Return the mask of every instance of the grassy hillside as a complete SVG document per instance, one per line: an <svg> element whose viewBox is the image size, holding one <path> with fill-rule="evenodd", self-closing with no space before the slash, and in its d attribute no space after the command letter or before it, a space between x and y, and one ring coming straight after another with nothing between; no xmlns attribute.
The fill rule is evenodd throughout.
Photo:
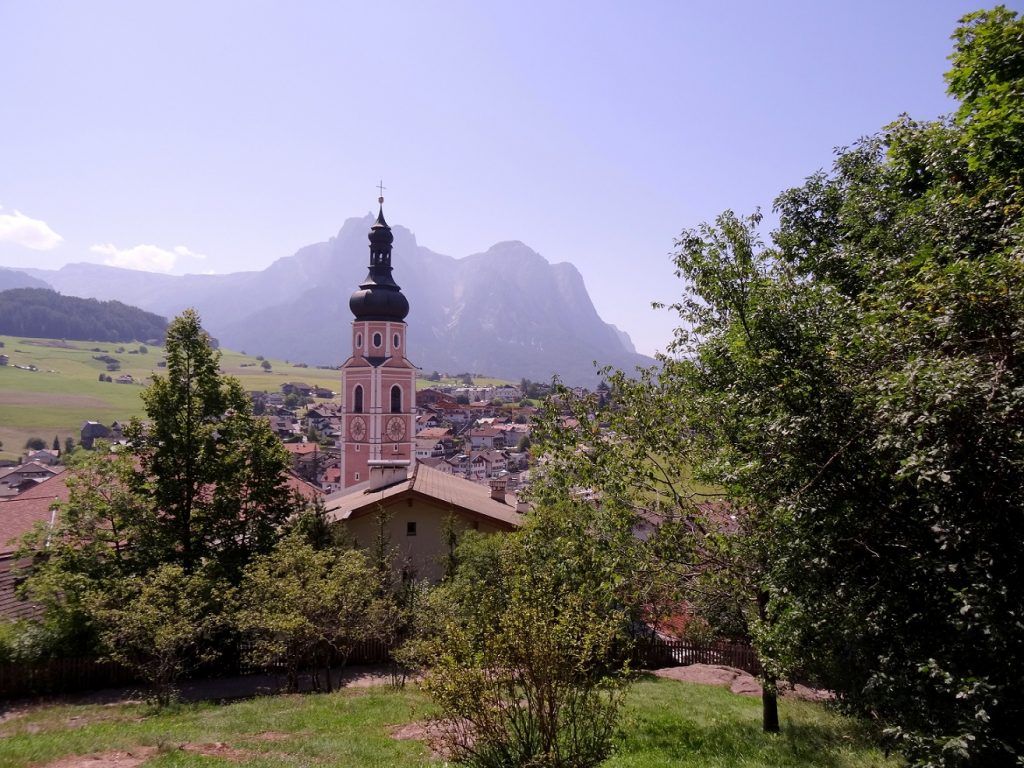
<svg viewBox="0 0 1024 768"><path fill-rule="evenodd" d="M158 365L164 354L163 347L148 347L146 354L139 354L139 343L124 343L47 340L0 336L0 353L10 357L9 364L0 368L0 458L15 459L22 454L26 440L35 436L43 438L49 447L56 434L62 445L66 436L78 439L82 421L95 420L109 425L114 420L123 421L143 413L140 392L153 372L160 372ZM340 373L336 370L297 367L284 361L272 360L272 371L264 372L257 357L224 350L221 366L225 372L241 379L247 390L279 391L280 385L287 381L301 381L335 390L340 387ZM139 384L100 383L99 374L107 374L107 363L94 359L98 355L112 356L120 362L120 370L108 373L114 378L128 372ZM27 370L15 366L34 367L39 370Z"/></svg>

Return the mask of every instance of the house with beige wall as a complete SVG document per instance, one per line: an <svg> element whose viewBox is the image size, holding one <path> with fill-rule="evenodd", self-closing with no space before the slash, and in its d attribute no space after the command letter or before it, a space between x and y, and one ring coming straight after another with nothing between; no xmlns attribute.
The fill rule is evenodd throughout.
<svg viewBox="0 0 1024 768"><path fill-rule="evenodd" d="M422 463L401 461L377 461L370 464L368 481L327 498L325 503L328 519L344 525L360 547L369 548L375 542L379 527L379 511L386 514L389 543L397 552L396 567L406 577L439 581L443 575L445 558L449 551L444 529L450 520L457 530L474 530L486 533L496 533L514 530L522 524L523 516L514 496L506 495L505 480L495 480L488 487L436 470Z"/></svg>

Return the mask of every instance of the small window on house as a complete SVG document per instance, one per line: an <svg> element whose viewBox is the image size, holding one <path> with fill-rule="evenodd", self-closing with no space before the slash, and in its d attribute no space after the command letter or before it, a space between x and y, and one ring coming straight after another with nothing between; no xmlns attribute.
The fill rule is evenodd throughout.
<svg viewBox="0 0 1024 768"><path fill-rule="evenodd" d="M360 473L356 472L354 476L355 481L359 481L360 479Z"/></svg>
<svg viewBox="0 0 1024 768"><path fill-rule="evenodd" d="M396 333L393 337L393 347L396 349L400 347L400 335Z"/></svg>
<svg viewBox="0 0 1024 768"><path fill-rule="evenodd" d="M391 413L402 413L402 391L400 386L394 385L391 389Z"/></svg>
<svg viewBox="0 0 1024 768"><path fill-rule="evenodd" d="M396 453L400 452L400 448L399 444L394 444L393 447L393 452Z"/></svg>
<svg viewBox="0 0 1024 768"><path fill-rule="evenodd" d="M408 521L407 524L407 536L417 536L417 523L414 521Z"/></svg>
<svg viewBox="0 0 1024 768"><path fill-rule="evenodd" d="M356 346L357 348L361 348L363 344L363 338L361 334L357 334L356 341Z"/></svg>
<svg viewBox="0 0 1024 768"><path fill-rule="evenodd" d="M357 385L354 390L353 407L353 412L358 413L363 413L363 389L361 385Z"/></svg>
<svg viewBox="0 0 1024 768"><path fill-rule="evenodd" d="M355 451L358 452L360 451L360 446L361 445L357 444L355 446Z"/></svg>
<svg viewBox="0 0 1024 768"><path fill-rule="evenodd" d="M373 343L374 347L380 347L382 344L382 335L379 333L375 333L373 336Z"/></svg>

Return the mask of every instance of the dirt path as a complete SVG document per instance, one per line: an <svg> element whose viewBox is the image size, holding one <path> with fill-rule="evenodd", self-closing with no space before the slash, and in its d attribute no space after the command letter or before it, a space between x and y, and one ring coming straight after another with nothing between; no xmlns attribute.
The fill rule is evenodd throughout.
<svg viewBox="0 0 1024 768"><path fill-rule="evenodd" d="M760 697L763 691L757 679L743 670L725 666L704 664L693 664L688 666L663 668L650 671L656 676L680 681L727 687L735 694L745 696ZM792 685L781 681L780 690L782 696L812 701L830 701L834 696L831 692L812 688L800 684Z"/></svg>

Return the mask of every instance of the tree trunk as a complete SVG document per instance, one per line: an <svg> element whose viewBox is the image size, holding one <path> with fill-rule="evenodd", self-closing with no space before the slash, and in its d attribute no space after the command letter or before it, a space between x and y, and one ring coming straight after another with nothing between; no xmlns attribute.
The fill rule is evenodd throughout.
<svg viewBox="0 0 1024 768"><path fill-rule="evenodd" d="M780 733L780 728L777 701L777 694L775 681L762 680L762 730L766 733Z"/></svg>
<svg viewBox="0 0 1024 768"><path fill-rule="evenodd" d="M762 673L761 677L762 691L762 730L766 733L780 733L777 696L777 681L774 675L770 676L766 666L762 661ZM759 591L757 600L758 604L759 619L763 622L767 621L767 607L769 596L766 591Z"/></svg>

